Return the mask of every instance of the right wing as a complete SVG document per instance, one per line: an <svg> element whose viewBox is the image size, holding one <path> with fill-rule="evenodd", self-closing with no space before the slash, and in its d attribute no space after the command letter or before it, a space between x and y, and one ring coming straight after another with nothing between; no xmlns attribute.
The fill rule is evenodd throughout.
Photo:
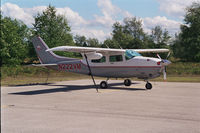
<svg viewBox="0 0 200 133"><path fill-rule="evenodd" d="M156 53L169 52L169 49L132 49L132 50L137 52L140 53Z"/></svg>

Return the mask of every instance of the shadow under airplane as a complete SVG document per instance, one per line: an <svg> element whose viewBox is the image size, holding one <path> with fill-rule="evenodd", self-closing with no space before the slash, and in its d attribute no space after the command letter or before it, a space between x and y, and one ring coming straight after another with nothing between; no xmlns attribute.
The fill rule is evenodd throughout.
<svg viewBox="0 0 200 133"><path fill-rule="evenodd" d="M13 85L9 85L7 86L14 87L26 86L30 86L43 85L49 85L54 83L28 83L30 84L25 84Z"/></svg>
<svg viewBox="0 0 200 133"><path fill-rule="evenodd" d="M31 95L46 94L51 93L62 92L66 92L78 90L90 89L94 89L95 92L95 86L93 85L61 85L47 84L47 86L56 86L61 88L44 89L40 90L27 91L21 92L8 93L10 94L17 95ZM110 85L109 83L109 88L106 89L120 90L135 91L144 91L147 89L137 88L131 88L117 87L115 86L123 85L123 83L111 83ZM134 83L132 84L136 84L138 83Z"/></svg>

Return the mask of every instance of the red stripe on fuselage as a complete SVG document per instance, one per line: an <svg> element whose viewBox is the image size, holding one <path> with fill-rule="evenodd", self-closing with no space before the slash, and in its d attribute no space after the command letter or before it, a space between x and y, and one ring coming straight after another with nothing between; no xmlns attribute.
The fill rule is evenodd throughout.
<svg viewBox="0 0 200 133"><path fill-rule="evenodd" d="M161 68L161 66L89 66L92 68ZM88 66L81 61L83 60L80 61L81 63L82 64L87 67Z"/></svg>

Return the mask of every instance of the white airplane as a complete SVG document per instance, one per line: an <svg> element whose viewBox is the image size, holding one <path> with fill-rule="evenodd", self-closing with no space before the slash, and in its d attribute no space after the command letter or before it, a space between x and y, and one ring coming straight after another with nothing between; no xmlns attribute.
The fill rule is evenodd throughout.
<svg viewBox="0 0 200 133"><path fill-rule="evenodd" d="M66 72L71 72L89 75L90 74L98 92L98 88L96 84L93 76L107 77L107 80L100 83L100 88L108 88L108 82L109 78L125 78L124 83L125 86L131 86L131 80L127 78L136 77L142 79L147 82L145 86L147 90L148 89L152 89L152 85L149 80L160 76L163 70L164 79L166 79L166 71L165 67L171 63L171 62L167 60L161 59L157 53L158 58L145 57L138 53L147 53L151 52L155 53L164 52L169 52L168 57L170 53L168 49L122 49L100 48L86 47L66 46L62 46L56 47L49 49L41 37L35 37L31 39L41 64L34 66L44 66L48 68ZM51 51L61 51L74 52L81 53L83 59L70 58L66 57L58 56Z"/></svg>

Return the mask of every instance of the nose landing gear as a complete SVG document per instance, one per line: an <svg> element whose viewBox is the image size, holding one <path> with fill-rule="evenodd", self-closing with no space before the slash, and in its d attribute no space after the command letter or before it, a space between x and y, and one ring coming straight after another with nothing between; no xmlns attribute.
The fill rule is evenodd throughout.
<svg viewBox="0 0 200 133"><path fill-rule="evenodd" d="M145 86L147 90L153 89L152 88L152 84L147 81L146 85Z"/></svg>

